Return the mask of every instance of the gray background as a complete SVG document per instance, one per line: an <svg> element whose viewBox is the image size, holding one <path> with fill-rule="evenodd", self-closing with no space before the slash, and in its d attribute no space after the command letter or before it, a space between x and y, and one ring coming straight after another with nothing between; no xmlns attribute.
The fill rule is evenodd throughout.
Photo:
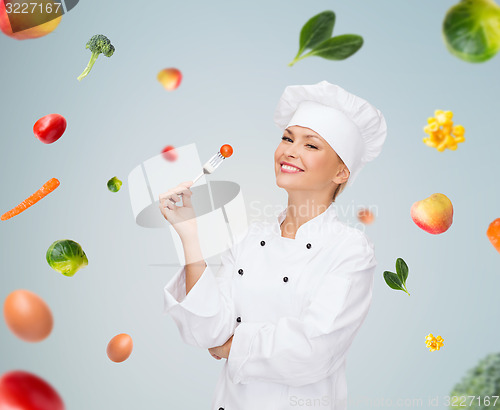
<svg viewBox="0 0 500 410"><path fill-rule="evenodd" d="M284 86L328 80L370 101L386 115L389 131L382 154L362 171L355 184L336 200L344 221L355 226L354 208L361 205L377 207L376 222L365 229L375 245L378 264L371 310L348 355L347 377L350 400L362 402L349 408L374 408L377 400L418 399L439 396L439 406L463 373L485 355L498 349L499 255L485 236L488 224L499 216L498 165L500 142L498 133L499 57L482 64L465 63L449 54L441 38L441 23L454 1L269 1L236 2L232 1L132 2L85 0L65 16L56 31L40 39L17 41L0 34L2 109L0 115L2 129L0 210L3 214L55 176L62 182L56 191L22 214L0 223L1 247L0 301L20 287L36 292L50 305L56 322L53 332L47 340L33 345L19 340L0 322L0 374L13 369L27 369L47 379L60 393L69 409L208 409L223 362L214 360L207 351L183 344L172 318L162 315L164 286L178 268L169 229L144 229L135 224L128 195L127 175L136 165L160 152L167 143L176 146L195 142L202 160L207 159L224 143L232 144L235 154L210 178L240 183L251 220L263 218L251 209L268 205L280 211L287 204L287 193L275 185L273 154L282 137L271 118ZM291 67L286 66L297 53L300 28L310 17L329 8L338 16L333 34L357 33L366 39L361 51L340 63L310 56ZM440 191L454 202L454 223L446 233L434 236L418 228L409 217L412 203ZM423 143L425 121L436 109L453 110L455 123L464 125L466 141L455 151L438 152ZM70 279L52 270L44 259L50 243L65 237L82 244L90 264ZM59 142L45 146L33 136L32 127L37 119L52 112L65 115L69 126ZM90 75L79 83L76 79L91 58L85 42L96 33L108 35L117 50L111 58L100 56ZM134 340L134 351L127 361L117 365L106 358L106 345L114 335L128 332ZM410 268L407 285L411 295L389 289L382 277L383 270L393 270L397 256L404 258ZM156 80L157 71L165 67L177 67L185 74L181 87L169 94ZM444 336L445 346L439 351L430 353L423 340L428 333ZM105 183L115 175L125 182L120 192L109 193Z"/></svg>

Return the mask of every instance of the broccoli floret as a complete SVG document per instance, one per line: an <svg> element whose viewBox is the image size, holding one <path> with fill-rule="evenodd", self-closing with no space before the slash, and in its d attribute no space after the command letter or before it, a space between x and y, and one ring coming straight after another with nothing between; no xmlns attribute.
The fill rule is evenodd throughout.
<svg viewBox="0 0 500 410"><path fill-rule="evenodd" d="M500 398L498 398L500 391L500 353L493 353L480 360L476 367L469 369L459 384L457 383L450 394L451 400L450 409L465 408L477 410L490 409L500 409ZM453 402L453 396L457 397ZM475 396L474 399L467 396Z"/></svg>
<svg viewBox="0 0 500 410"><path fill-rule="evenodd" d="M109 39L106 36L98 34L100 35L95 35L87 42L86 46L92 53L90 60L87 66L78 79L80 81L89 74L92 68L98 57L102 53L107 57L111 57L115 50Z"/></svg>

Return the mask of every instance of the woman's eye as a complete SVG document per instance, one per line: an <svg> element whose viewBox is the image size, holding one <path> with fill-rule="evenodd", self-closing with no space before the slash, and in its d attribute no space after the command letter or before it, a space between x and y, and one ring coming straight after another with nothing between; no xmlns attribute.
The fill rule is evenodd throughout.
<svg viewBox="0 0 500 410"><path fill-rule="evenodd" d="M292 139L286 136L284 136L283 135L282 140L289 140L293 142L294 141L290 140ZM311 144L306 144L306 146L309 146L315 149L319 149L317 147Z"/></svg>

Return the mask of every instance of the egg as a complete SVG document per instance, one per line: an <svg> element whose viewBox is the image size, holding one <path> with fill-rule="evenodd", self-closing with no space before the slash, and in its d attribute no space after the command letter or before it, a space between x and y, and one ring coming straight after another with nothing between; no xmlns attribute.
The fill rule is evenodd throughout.
<svg viewBox="0 0 500 410"><path fill-rule="evenodd" d="M6 298L4 304L4 317L7 325L14 335L26 342L38 342L43 340L49 336L53 327L53 317L50 308L42 298L36 294L27 290L22 289L11 292Z"/></svg>
<svg viewBox="0 0 500 410"><path fill-rule="evenodd" d="M133 343L132 338L127 334L123 333L115 336L111 339L107 346L107 354L110 360L114 362L122 362L126 360L130 355L132 351L133 347Z"/></svg>

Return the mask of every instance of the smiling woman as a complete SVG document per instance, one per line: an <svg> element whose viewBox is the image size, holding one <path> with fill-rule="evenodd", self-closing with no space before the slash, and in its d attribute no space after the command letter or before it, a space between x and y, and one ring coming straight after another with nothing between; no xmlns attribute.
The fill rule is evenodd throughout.
<svg viewBox="0 0 500 410"><path fill-rule="evenodd" d="M233 246L221 254L221 267L216 273L203 261L196 229L181 234L187 265L181 268L164 288L165 312L172 316L185 343L208 349L215 360L226 359L211 406L211 410L286 410L298 405L321 404L323 409L342 410L347 409L346 356L352 342L368 312L371 302L376 261L373 244L365 233L340 222L332 200L364 165L379 154L386 135L386 123L381 113L365 101L332 84L325 81L315 85L287 87L276 110L275 121L283 133L274 155L276 185L288 192L288 205L272 223L253 222L246 233L232 239ZM182 206L169 204L163 215L171 223L192 213L190 195ZM323 397L321 403L293 399Z"/></svg>
<svg viewBox="0 0 500 410"><path fill-rule="evenodd" d="M326 140L310 128L295 125L286 128L281 143L276 150L275 155L275 159L279 164L280 173L289 174L295 174L307 171L307 178L301 181L301 185L307 185L308 189L314 190L321 189L317 182L319 178L322 183L327 185L329 194L328 197L334 202L336 198L342 191L347 183L349 175L349 171L346 165ZM301 164L293 160L294 154L301 157ZM291 157L289 161L279 159L287 155ZM329 177L335 175L328 185ZM278 186L286 188L278 182Z"/></svg>

